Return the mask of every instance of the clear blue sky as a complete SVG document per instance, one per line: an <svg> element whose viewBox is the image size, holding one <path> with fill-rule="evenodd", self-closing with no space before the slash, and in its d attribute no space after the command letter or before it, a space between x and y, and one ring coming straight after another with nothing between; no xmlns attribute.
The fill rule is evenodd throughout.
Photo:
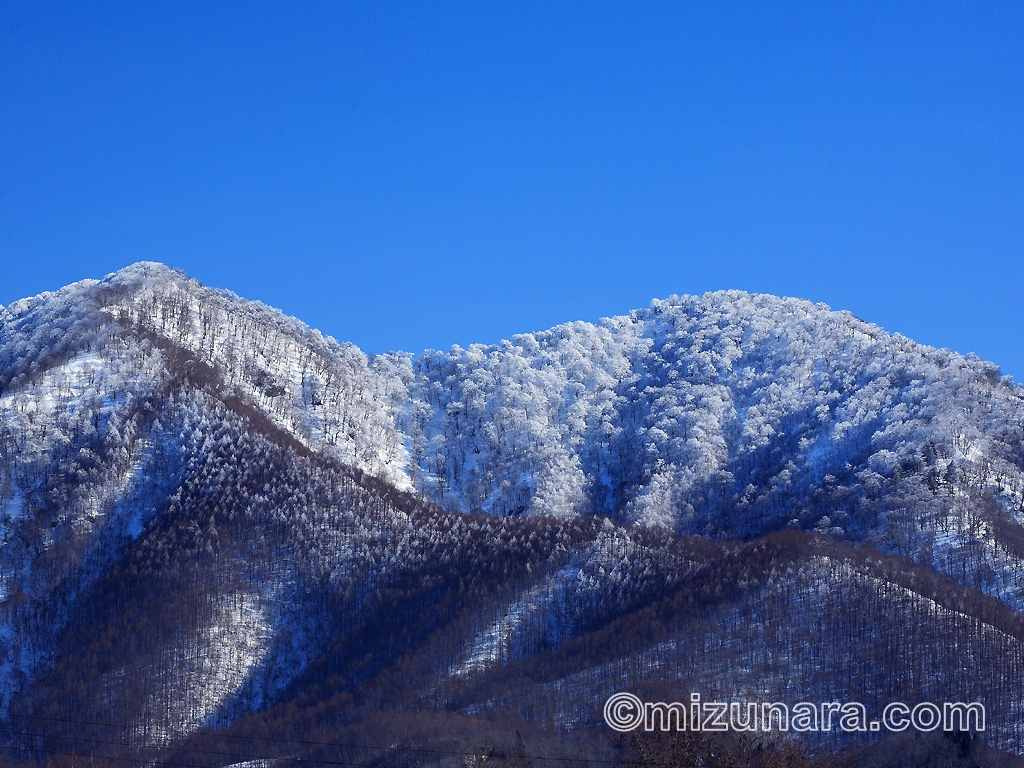
<svg viewBox="0 0 1024 768"><path fill-rule="evenodd" d="M1024 2L1001 3L526 3L85 3L0 0L0 304L145 259L163 261L213 285L271 304L369 352L487 342L566 321L621 313L667 295L735 287L823 301L926 343L980 354L1024 382Z"/></svg>

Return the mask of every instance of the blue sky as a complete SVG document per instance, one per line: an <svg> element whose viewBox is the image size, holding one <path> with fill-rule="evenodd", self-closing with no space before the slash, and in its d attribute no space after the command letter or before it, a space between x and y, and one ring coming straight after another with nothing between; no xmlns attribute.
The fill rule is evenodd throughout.
<svg viewBox="0 0 1024 768"><path fill-rule="evenodd" d="M383 3L57 3L0 1L0 304L145 259L163 261L213 285L271 304L369 352L487 342L567 321L622 313L669 294L738 288L820 300L928 344L978 353L1024 382L1024 10L1023 3Z"/></svg>

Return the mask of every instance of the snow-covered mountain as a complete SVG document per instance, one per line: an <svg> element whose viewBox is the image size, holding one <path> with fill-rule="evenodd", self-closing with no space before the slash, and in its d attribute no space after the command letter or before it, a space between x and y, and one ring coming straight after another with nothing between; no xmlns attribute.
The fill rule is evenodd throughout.
<svg viewBox="0 0 1024 768"><path fill-rule="evenodd" d="M820 304L733 291L657 301L628 315L515 336L499 345L370 357L264 305L209 287L163 265L144 263L0 308L0 712L9 726L8 748L30 756L162 748L208 727L258 730L277 718L304 735L335 732L410 707L462 713L514 712L525 721L571 729L594 727L604 697L625 684L686 683L723 696L811 694L851 699L989 697L999 746L1024 752L1024 392L985 361L923 346ZM911 646L932 652L901 656L882 640L894 631Z"/></svg>

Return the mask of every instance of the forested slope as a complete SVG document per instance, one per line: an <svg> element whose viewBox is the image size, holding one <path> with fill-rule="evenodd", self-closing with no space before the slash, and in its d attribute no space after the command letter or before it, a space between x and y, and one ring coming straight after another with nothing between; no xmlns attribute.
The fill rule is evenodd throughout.
<svg viewBox="0 0 1024 768"><path fill-rule="evenodd" d="M669 299L625 316L513 337L497 346L369 357L263 305L206 286L161 265L141 264L0 309L0 716L9 761L86 755L219 766L258 755L319 755L309 742L396 738L399 732L450 746L499 737L501 717L544 745L542 733L597 730L603 699L618 689L767 700L982 700L989 710L990 742L1023 753L1024 393L987 362L921 346L818 304L735 292ZM421 728L424 711L454 724L443 733ZM444 751L403 764L457 764ZM217 749L206 748L210 728L222 735ZM386 749L372 759L398 765Z"/></svg>

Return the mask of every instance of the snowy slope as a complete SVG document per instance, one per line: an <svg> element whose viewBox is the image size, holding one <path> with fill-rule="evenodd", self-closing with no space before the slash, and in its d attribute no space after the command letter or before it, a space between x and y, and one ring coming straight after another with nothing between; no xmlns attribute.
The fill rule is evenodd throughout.
<svg viewBox="0 0 1024 768"><path fill-rule="evenodd" d="M1014 628L1024 597L1024 392L984 361L922 346L820 304L732 291L658 301L625 317L570 323L489 346L370 357L270 308L206 286L161 264L143 263L0 309L0 717L78 711L120 719L134 744L162 745L261 711L330 699L338 688L367 711L412 695L462 711L483 711L499 699L530 710L506 669L554 663L578 643L717 574L716 566L766 534L856 542L899 557L894 573L944 573L962 593L963 610L935 603L935 592L841 559L762 563L713 614L728 632L683 623L598 663L580 662L579 679L560 672L529 693L569 718L565 701L597 696L625 664L672 677L697 643L723 649L717 660L737 694L752 686L754 668L770 669L770 693L786 669L815 691L837 650L823 647L797 659L798 635L758 629L758 604L782 599L787 617L824 613L847 634L843 654L854 654L859 631L872 633L904 608L933 628L904 628L910 643L924 643L940 627L972 654L1018 669L1023 635ZM875 626L857 625L837 590L872 596ZM1022 711L1016 670L1008 685L1007 713ZM771 637L773 664L758 667L757 642ZM1004 733L1003 745L1021 750L1020 732Z"/></svg>
<svg viewBox="0 0 1024 768"><path fill-rule="evenodd" d="M650 308L596 323L575 322L487 347L369 357L263 305L212 289L160 264L141 264L7 307L0 342L0 384L7 413L39 410L35 427L16 420L18 439L82 413L116 409L118 397L156 391L176 375L240 398L296 440L453 510L564 516L595 513L700 534L751 536L786 527L820 530L931 561L946 572L980 558L976 583L1022 606L1020 588L1011 583L1020 552L1002 547L991 519L968 520L972 494L990 494L1002 515L1024 520L1024 391L1001 378L992 363L922 346L820 304L733 291L655 301ZM15 482L2 504L20 510L24 493Z"/></svg>

